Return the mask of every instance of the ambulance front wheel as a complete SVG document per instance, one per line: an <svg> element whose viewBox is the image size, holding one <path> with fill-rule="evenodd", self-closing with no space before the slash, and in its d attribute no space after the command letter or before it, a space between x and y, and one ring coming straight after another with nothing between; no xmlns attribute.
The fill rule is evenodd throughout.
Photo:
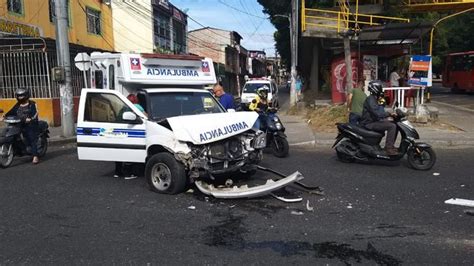
<svg viewBox="0 0 474 266"><path fill-rule="evenodd" d="M149 186L152 191L164 194L177 194L185 191L186 185L186 175L185 171L184 166L175 159L174 156L169 153L163 153L158 153L154 155L150 158L146 164L145 172L145 176L147 180Z"/></svg>

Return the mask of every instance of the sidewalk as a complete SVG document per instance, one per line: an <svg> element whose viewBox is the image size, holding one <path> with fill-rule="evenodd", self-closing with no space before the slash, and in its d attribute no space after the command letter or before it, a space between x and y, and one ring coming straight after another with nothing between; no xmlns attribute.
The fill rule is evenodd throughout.
<svg viewBox="0 0 474 266"><path fill-rule="evenodd" d="M71 143L76 143L76 136L65 138L66 137L62 137L62 128L60 127L51 127L49 128L50 134L49 145L52 146L59 146Z"/></svg>
<svg viewBox="0 0 474 266"><path fill-rule="evenodd" d="M427 105L435 107L439 110L439 122L447 125L442 127L437 126L414 124L420 136L420 140L429 144L435 147L451 148L474 147L474 111L463 108L459 108L453 105L437 102L435 101ZM337 133L331 133L313 132L307 124L304 117L286 115L284 109L279 116L286 128L286 132L288 136L288 140L291 146L309 145L316 146L330 146L334 144Z"/></svg>

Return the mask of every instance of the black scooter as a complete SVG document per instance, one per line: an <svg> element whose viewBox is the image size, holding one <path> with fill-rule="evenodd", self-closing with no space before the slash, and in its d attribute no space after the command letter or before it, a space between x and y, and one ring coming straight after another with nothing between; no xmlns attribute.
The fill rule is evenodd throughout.
<svg viewBox="0 0 474 266"><path fill-rule="evenodd" d="M20 157L26 155L31 155L31 148L27 145L22 137L21 130L21 126L24 122L16 116L7 116L4 121L8 127L0 129L0 167L5 168L9 167L13 161L13 157L16 156ZM49 129L47 122L43 121L38 121L39 132L37 144L38 152L39 157L43 157L46 153L48 147Z"/></svg>
<svg viewBox="0 0 474 266"><path fill-rule="evenodd" d="M400 160L407 154L408 163L413 168L417 170L428 170L432 168L436 161L436 154L429 144L414 141L419 139L419 134L406 118L406 113L400 109L396 109L396 115L393 119L393 123L397 124L397 129L401 134L401 140L398 155L390 156L380 147L380 142L384 134L377 132L368 130L359 126L343 123L336 124L339 132L337 136L336 141L332 147L336 149L337 157L343 162L365 162L371 159L393 161Z"/></svg>
<svg viewBox="0 0 474 266"><path fill-rule="evenodd" d="M276 108L268 108L263 112L259 112L260 129L266 133L267 143L267 147L271 148L274 155L281 158L288 156L289 152L289 146L285 132L285 128L279 118L276 114L277 110Z"/></svg>

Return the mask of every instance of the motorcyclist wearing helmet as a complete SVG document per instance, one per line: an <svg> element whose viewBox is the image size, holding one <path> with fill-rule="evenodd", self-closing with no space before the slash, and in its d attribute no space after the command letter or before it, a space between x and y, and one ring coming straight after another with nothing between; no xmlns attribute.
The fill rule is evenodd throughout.
<svg viewBox="0 0 474 266"><path fill-rule="evenodd" d="M389 118L394 115L384 110L385 102L383 89L381 83L377 81L371 81L368 86L370 94L365 101L363 107L363 111L361 121L361 125L370 130L378 132L383 133L387 132L385 147L386 153L389 155L397 155L398 152L394 145L396 137L396 126L393 122L389 121Z"/></svg>
<svg viewBox="0 0 474 266"><path fill-rule="evenodd" d="M256 112L266 111L269 106L268 98L268 94L269 90L267 86L264 86L257 89L257 95L255 99L253 99L248 108L252 111L258 111Z"/></svg>
<svg viewBox="0 0 474 266"><path fill-rule="evenodd" d="M27 143L31 148L31 153L33 157L32 164L38 164L39 160L37 148L38 130L38 112L36 104L34 101L30 100L30 91L25 88L18 88L15 92L15 98L17 99L17 103L13 106L11 110L6 113L5 116L17 116L22 122L22 133ZM3 120L3 116L0 120Z"/></svg>

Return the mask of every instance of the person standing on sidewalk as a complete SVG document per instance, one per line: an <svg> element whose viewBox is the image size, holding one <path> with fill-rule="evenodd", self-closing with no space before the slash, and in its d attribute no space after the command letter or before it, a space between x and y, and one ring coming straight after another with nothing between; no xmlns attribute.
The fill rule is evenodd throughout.
<svg viewBox="0 0 474 266"><path fill-rule="evenodd" d="M349 114L349 123L354 125L358 125L362 115L364 103L367 97L367 96L364 91L364 80L361 80L359 83L357 88L354 88L349 92L348 97L347 103Z"/></svg>

